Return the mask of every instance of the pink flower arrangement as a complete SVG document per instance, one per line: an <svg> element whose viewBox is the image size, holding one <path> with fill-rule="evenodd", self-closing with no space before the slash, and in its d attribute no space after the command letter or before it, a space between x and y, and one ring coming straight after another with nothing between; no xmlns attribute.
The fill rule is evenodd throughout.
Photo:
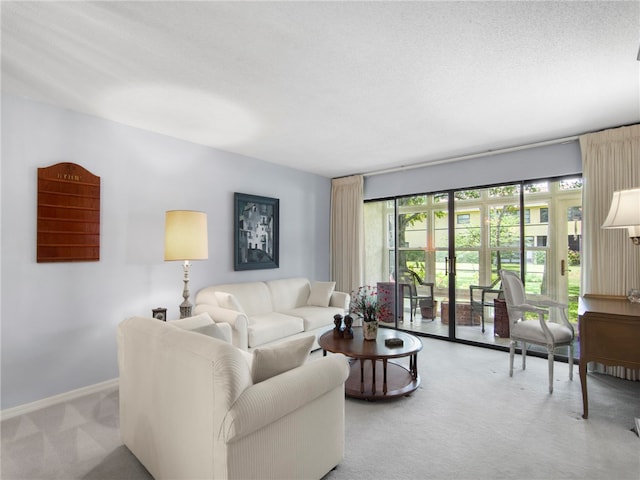
<svg viewBox="0 0 640 480"><path fill-rule="evenodd" d="M377 291L375 287L367 285L359 287L357 291L353 291L351 295L350 312L362 316L363 320L367 322L376 320L379 315L385 317L390 315L390 311L388 299L378 299Z"/></svg>

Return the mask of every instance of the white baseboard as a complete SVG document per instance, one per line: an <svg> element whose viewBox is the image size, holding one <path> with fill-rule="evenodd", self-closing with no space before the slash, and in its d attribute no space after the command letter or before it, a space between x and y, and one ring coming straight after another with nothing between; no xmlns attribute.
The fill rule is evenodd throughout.
<svg viewBox="0 0 640 480"><path fill-rule="evenodd" d="M85 387L42 399L37 401L0 411L0 419L3 420L32 412L37 410L80 397L118 386L119 378L106 381Z"/></svg>

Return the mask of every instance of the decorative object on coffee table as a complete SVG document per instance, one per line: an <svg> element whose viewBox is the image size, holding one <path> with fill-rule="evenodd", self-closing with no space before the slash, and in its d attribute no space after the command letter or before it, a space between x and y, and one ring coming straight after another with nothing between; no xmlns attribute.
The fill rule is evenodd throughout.
<svg viewBox="0 0 640 480"><path fill-rule="evenodd" d="M357 314L362 317L363 331L364 340L374 340L377 338L378 324L378 316L388 316L388 302L382 298L379 299L376 288L368 286L361 286L358 290L351 293L351 297L350 312Z"/></svg>
<svg viewBox="0 0 640 480"><path fill-rule="evenodd" d="M401 338L394 337L385 339L385 345L388 347L396 347L403 346L404 342Z"/></svg>
<svg viewBox="0 0 640 480"><path fill-rule="evenodd" d="M334 324L335 326L333 330L333 334L334 338L342 338L343 336L343 332L341 328L342 322L342 315L338 314L334 315Z"/></svg>
<svg viewBox="0 0 640 480"><path fill-rule="evenodd" d="M343 337L346 339L353 339L354 337L353 328L352 330L353 319L350 315L346 315L344 318L345 327L343 331Z"/></svg>
<svg viewBox="0 0 640 480"><path fill-rule="evenodd" d="M364 340L374 341L377 339L378 327L378 321L374 319L369 321L367 320L363 320L363 332Z"/></svg>

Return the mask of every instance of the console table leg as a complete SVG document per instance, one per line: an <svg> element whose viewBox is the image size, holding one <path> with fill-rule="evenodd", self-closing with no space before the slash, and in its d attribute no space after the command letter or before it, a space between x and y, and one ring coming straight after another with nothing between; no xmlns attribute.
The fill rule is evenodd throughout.
<svg viewBox="0 0 640 480"><path fill-rule="evenodd" d="M362 359L360 359L360 370L361 384L361 388L360 390L363 395L364 391L364 360Z"/></svg>
<svg viewBox="0 0 640 480"><path fill-rule="evenodd" d="M583 403L583 419L588 419L588 407L587 384L587 374L586 376L587 364L589 362L581 361L579 367L579 373L581 384L582 395Z"/></svg>

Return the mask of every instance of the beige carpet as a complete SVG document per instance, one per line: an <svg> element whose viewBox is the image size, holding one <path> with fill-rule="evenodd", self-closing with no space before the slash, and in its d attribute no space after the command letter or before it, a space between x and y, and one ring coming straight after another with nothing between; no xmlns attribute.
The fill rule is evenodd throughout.
<svg viewBox="0 0 640 480"><path fill-rule="evenodd" d="M326 476L325 480L386 479L640 479L640 438L633 432L634 418L640 416L640 382L631 382L594 374L589 376L590 420L583 420L579 377L575 368L573 382L568 381L568 364L556 362L556 377L553 395L547 394L547 360L529 357L526 371L519 370L519 357L513 379L508 377L508 353L423 338L424 349L418 357L422 386L410 396L387 402L346 401L346 458L340 465ZM152 478L120 441L118 427L118 393L111 389L2 422L1 479L86 479L140 480Z"/></svg>
<svg viewBox="0 0 640 480"><path fill-rule="evenodd" d="M520 358L516 358L513 378L508 377L508 353L423 338L424 349L419 358L422 386L409 397L390 402L347 401L346 460L327 476L326 480L374 479L640 479L640 439L632 430L635 416L640 416L640 382L631 382L593 374L588 377L590 401L590 419L582 420L582 401L578 369L574 367L574 381L568 381L568 364L555 362L554 394L548 395L547 360L527 356L527 369L522 372Z"/></svg>

